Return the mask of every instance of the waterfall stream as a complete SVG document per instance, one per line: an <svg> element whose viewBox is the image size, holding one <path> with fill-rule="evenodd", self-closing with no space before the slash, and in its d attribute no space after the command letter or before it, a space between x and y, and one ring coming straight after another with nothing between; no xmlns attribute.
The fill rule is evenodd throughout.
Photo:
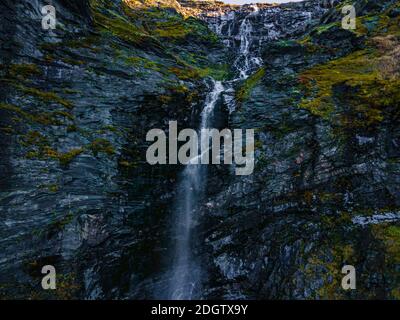
<svg viewBox="0 0 400 320"><path fill-rule="evenodd" d="M253 27L250 18L256 16L259 11L258 6L254 5L252 7L254 11L248 14L242 21L239 28L240 46L238 52L238 56L234 63L234 67L239 71L239 78L234 80L244 80L249 76L249 72L260 66L262 62L260 58L256 56L251 52L252 38Z"/></svg>
<svg viewBox="0 0 400 320"><path fill-rule="evenodd" d="M205 167L200 164L188 164L183 171L180 178L177 189L178 197L176 201L175 214L175 221L173 233L176 241L174 251L175 254L173 266L173 273L169 287L169 298L174 300L199 298L200 286L200 276L201 270L191 250L193 236L192 232L196 221L195 212L200 200L204 194L207 172ZM203 110L201 114L201 122L199 130L209 128L215 106L224 88L221 82L217 81L212 81L212 90L208 93Z"/></svg>
<svg viewBox="0 0 400 320"><path fill-rule="evenodd" d="M195 215L205 191L207 178L207 167L200 164L188 164L181 174L177 189L177 197L174 209L175 211L173 233L175 242L174 251L174 261L172 267L172 276L169 281L168 298L174 300L201 299L201 270L200 265L193 254L194 227L196 224L196 219ZM212 121L215 106L219 98L224 94L225 102L231 112L234 108L235 102L231 95L234 91L233 84L238 81L243 80L250 76L251 72L261 65L261 60L258 56L258 48L253 52L252 47L253 43L252 38L253 27L250 18L258 14L258 7L254 5L252 12L245 16L240 25L237 37L240 39L239 47L235 49L237 56L233 65L237 74L236 78L223 84L219 81L213 81L211 89L206 98L203 110L201 114L201 119L199 131L206 128L210 128ZM223 25L226 25L226 20L222 20L220 25L215 25L211 28L221 35ZM232 37L230 25L228 31L228 37ZM224 92L231 92L225 96ZM235 19L234 14L230 17ZM230 95L231 99L227 99Z"/></svg>
<svg viewBox="0 0 400 320"><path fill-rule="evenodd" d="M270 41L275 41L299 30L304 30L312 18L320 15L318 9L314 15L302 9L294 13L283 8L274 6L270 7L261 7L254 5L243 5L238 9L225 12L212 13L204 18L208 24L209 28L215 32L221 39L223 43L235 56L232 62L233 71L235 75L232 79L223 83L217 81L213 81L206 98L201 116L199 130L210 127L213 122L214 110L220 96L226 109L231 113L236 109L235 91L240 83L252 75L256 70L262 66L262 47ZM182 172L176 189L177 198L174 205L174 223L172 232L174 239L173 261L168 279L167 299L200 299L204 297L202 290L202 282L204 275L194 252L199 246L195 233L195 227L198 223L196 215L205 195L207 180L207 165L189 163ZM289 14L296 17L296 23L288 25L283 23L280 17Z"/></svg>

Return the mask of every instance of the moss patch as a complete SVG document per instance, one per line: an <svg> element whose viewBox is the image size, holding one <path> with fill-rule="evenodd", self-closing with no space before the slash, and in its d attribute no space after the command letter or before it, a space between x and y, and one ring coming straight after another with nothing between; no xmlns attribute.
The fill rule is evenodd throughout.
<svg viewBox="0 0 400 320"><path fill-rule="evenodd" d="M92 151L92 152L96 157L98 154L99 153L104 153L110 156L115 154L115 150L111 143L108 140L104 139L98 138L88 145L88 149Z"/></svg>
<svg viewBox="0 0 400 320"><path fill-rule="evenodd" d="M253 89L262 78L264 77L265 73L265 69L262 67L256 72L248 78L246 79L242 85L236 92L236 100L239 102L243 102L248 98L250 94Z"/></svg>
<svg viewBox="0 0 400 320"><path fill-rule="evenodd" d="M29 87L25 87L21 86L18 88L24 92L24 93L28 95L33 96L45 102L54 102L59 104L65 107L65 108L72 109L73 107L72 103L69 101L60 97L60 96L53 92L43 91L39 89Z"/></svg>
<svg viewBox="0 0 400 320"><path fill-rule="evenodd" d="M50 158L59 160L60 164L64 166L66 166L72 162L76 157L82 153L83 153L84 149L82 148L73 149L67 152L63 153L58 152L47 146L47 147L44 148L43 153L44 151L44 156Z"/></svg>
<svg viewBox="0 0 400 320"><path fill-rule="evenodd" d="M379 56L373 51L362 50L353 53L345 57L331 61L325 64L316 66L302 73L299 78L299 82L302 84L306 97L300 102L300 107L307 109L312 113L325 119L330 120L345 126L364 127L380 123L384 119L385 111L390 108L390 111L398 112L399 101L400 95L398 89L400 84L399 79L384 79L378 64L380 60ZM341 86L346 88L341 97L350 102L351 109L347 115L338 113L336 109L336 103L334 95L334 89Z"/></svg>
<svg viewBox="0 0 400 320"><path fill-rule="evenodd" d="M9 68L9 70L10 76L15 78L24 80L34 75L41 75L41 71L36 64L11 64Z"/></svg>

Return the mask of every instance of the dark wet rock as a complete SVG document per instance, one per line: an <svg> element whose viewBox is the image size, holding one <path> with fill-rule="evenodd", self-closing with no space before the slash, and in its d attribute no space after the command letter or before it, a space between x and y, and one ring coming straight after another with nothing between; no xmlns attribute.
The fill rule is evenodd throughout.
<svg viewBox="0 0 400 320"><path fill-rule="evenodd" d="M384 248L389 233L398 230L398 217L388 208L398 208L397 174L393 171L392 148L387 143L388 128L396 127L390 117L373 130L337 128L335 124L298 107L302 98L298 78L301 71L365 48L366 36L335 27L310 27L308 35L295 39L282 33L281 40L265 44L263 55L265 75L252 90L249 98L230 115L229 126L256 128L258 134L256 170L252 177L221 178L219 194L212 193L207 200L213 207L204 210L205 229L204 237L209 249L205 255L213 266L210 270L208 297L284 298L289 299L336 298L393 298L397 294L399 261ZM346 292L340 288L341 267L346 264L353 264L361 278L357 281L358 290ZM338 102L337 107L345 114L351 104L346 86L338 86L333 92ZM376 14L394 2L370 2L361 6L363 11ZM341 15L333 15L331 10L322 19L331 14L337 22ZM371 216L365 217L366 212L376 212ZM391 279L384 285L383 277ZM218 183L216 177L211 182Z"/></svg>
<svg viewBox="0 0 400 320"><path fill-rule="evenodd" d="M40 3L21 1L2 2L3 23L1 60L3 83L1 94L1 128L13 128L0 132L3 149L0 159L0 179L1 183L0 204L1 219L0 290L2 297L37 298L96 298L153 297L154 287L142 292L135 292L142 282L158 273L168 237L168 206L171 200L178 167L155 168L145 163L146 132L153 128L167 128L168 120L177 120L183 126L189 126L196 115L207 87L203 80L181 80L167 69L182 66L177 64L172 52L165 48L136 46L99 30L88 1L54 1L53 5L57 8L58 28L51 32L41 30ZM65 281L67 296L59 292L47 294L40 289L40 277L30 278L23 266L30 265L39 276L43 258L58 257L54 262L57 272ZM187 42L176 44L180 53L196 52L212 65L220 62L223 50L205 38L202 43L189 47ZM20 27L11 29L5 21ZM126 62L132 56L132 64Z"/></svg>

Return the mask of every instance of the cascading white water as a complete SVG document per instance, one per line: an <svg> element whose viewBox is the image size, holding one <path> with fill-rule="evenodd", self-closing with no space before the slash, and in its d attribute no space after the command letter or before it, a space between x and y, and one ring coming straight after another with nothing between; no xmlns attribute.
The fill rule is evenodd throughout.
<svg viewBox="0 0 400 320"><path fill-rule="evenodd" d="M245 15L232 11L219 17L215 16L209 19L209 27L223 39L223 43L232 49L236 53L236 57L233 63L234 70L238 75L233 79L224 83L225 89L223 95L226 106L231 114L236 109L235 92L234 88L236 82L245 80L256 70L262 65L262 62L260 49L263 44L263 39L257 39L253 25L261 11L257 5L250 5L251 11ZM239 25L238 29L234 25Z"/></svg>
<svg viewBox="0 0 400 320"><path fill-rule="evenodd" d="M238 56L234 63L235 68L239 71L239 78L235 80L244 80L249 76L249 72L260 66L262 61L259 57L255 56L253 52L251 52L252 38L253 27L250 19L258 14L259 9L256 5L252 5L253 12L249 13L242 21L239 28L240 46L238 52Z"/></svg>
<svg viewBox="0 0 400 320"><path fill-rule="evenodd" d="M175 256L172 268L172 277L170 278L168 298L173 300L184 299L196 299L201 298L201 271L200 266L192 252L192 243L194 238L193 231L196 224L196 211L204 194L207 177L207 167L200 164L188 164L181 174L177 189L178 196L175 206L175 222L173 231L175 242L174 252ZM244 16L242 21L237 21L238 17L233 11L220 19L213 19L214 23L209 27L222 37L228 46L235 46L234 38L239 41L239 45L234 49L237 55L233 65L238 77L224 83L213 81L212 89L207 96L201 116L200 129L210 128L214 108L219 98L223 94L228 110L232 112L236 106L234 95L234 83L248 78L262 63L260 56L261 39L256 41L252 24L256 21L260 9L254 4L251 12ZM239 23L238 34L232 34L235 23Z"/></svg>
<svg viewBox="0 0 400 320"><path fill-rule="evenodd" d="M250 35L252 31L252 26L250 22L246 17L242 22L240 26L239 32L240 36L240 46L239 51L240 55L236 61L235 64L236 68L240 71L240 78L244 80L247 76L247 70L248 72L250 62L249 57L250 39ZM241 66L240 63L242 62L243 59L243 62Z"/></svg>
<svg viewBox="0 0 400 320"><path fill-rule="evenodd" d="M168 298L174 300L197 299L201 297L201 267L192 253L193 230L196 223L195 213L204 194L207 172L206 167L199 164L188 164L181 174L177 189L178 197L175 204L175 221L173 233L175 242L174 253L174 260L172 268L172 277L170 278ZM257 68L261 63L261 59L251 51L253 29L250 18L258 13L258 7L254 6L253 11L245 17L239 27L240 45L234 66L238 73L237 78L224 85L219 81L213 81L211 90L206 98L203 110L201 114L201 119L199 131L202 129L209 128L215 106L219 98L224 91L233 91L232 83L245 79L250 75L251 71ZM224 25L229 22L223 20L220 25L214 25L213 28L219 35ZM228 101L225 97L229 110L235 102L232 100ZM228 34L231 36L231 24L229 24ZM235 19L234 13L227 20Z"/></svg>
<svg viewBox="0 0 400 320"><path fill-rule="evenodd" d="M256 4L251 6L243 6L243 11L231 11L225 14L218 14L208 17L209 27L223 39L223 43L236 53L236 58L233 63L234 71L238 74L235 78L224 83L213 81L212 90L208 93L201 116L200 130L210 127L214 109L219 97L223 95L225 104L231 114L236 108L235 91L235 83L246 79L262 65L261 48L268 40L275 40L286 34L280 30L279 21L272 18L283 9L275 7L260 10ZM193 163L187 165L181 174L177 189L178 197L175 204L175 221L173 233L175 242L174 253L174 261L172 267L172 274L169 278L167 298L172 299L198 299L202 297L201 290L201 268L193 252L194 228L196 224L196 211L200 205L200 201L204 195L207 177L207 167ZM299 29L299 24L306 25L311 18L311 14L301 11L298 17L300 21L293 30ZM249 7L253 10L248 13Z"/></svg>
<svg viewBox="0 0 400 320"><path fill-rule="evenodd" d="M175 222L173 231L175 239L174 260L172 269L173 273L170 280L168 297L169 299L178 300L199 298L200 286L200 276L201 270L192 253L193 228L196 220L195 211L204 192L207 172L205 167L200 164L188 164L183 171L180 178L177 189L177 199L175 209ZM213 88L207 96L201 116L200 130L210 127L210 120L217 102L224 88L221 82L217 81L213 81L212 86Z"/></svg>

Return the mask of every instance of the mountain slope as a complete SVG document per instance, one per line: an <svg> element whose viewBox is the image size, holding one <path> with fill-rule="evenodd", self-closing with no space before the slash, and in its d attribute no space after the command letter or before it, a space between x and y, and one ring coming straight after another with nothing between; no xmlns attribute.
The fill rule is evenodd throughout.
<svg viewBox="0 0 400 320"><path fill-rule="evenodd" d="M166 288L171 264L171 229L174 199L187 190L176 190L180 166L151 166L146 163L146 133L153 128L167 129L169 120L177 120L180 128L197 128L206 95L211 90L210 77L222 81L226 89L216 106L215 127L256 128L256 167L253 176L235 177L228 166L209 166L206 197L195 211L200 216L192 253L202 262L204 298L341 299L396 299L400 298L399 223L400 216L399 163L399 23L400 11L398 1L356 0L358 28L353 32L340 28L341 6L338 1L309 1L285 5L229 6L214 1L128 0L52 1L57 10L58 27L53 32L42 30L40 8L33 2L5 0L1 3L0 94L0 298L45 299L157 299ZM41 267L47 264L55 265L58 274L57 291L44 291L41 287ZM357 273L357 290L345 291L341 289L341 267L346 264L355 265ZM240 77L242 65L246 65L245 77Z"/></svg>
<svg viewBox="0 0 400 320"><path fill-rule="evenodd" d="M399 9L397 1L358 1L356 7L358 14L358 27L354 32L341 29L341 6L329 11L322 17L319 25L308 30L303 36L276 41L265 46L260 76L249 78L242 87L245 93L238 96L240 106L232 113L230 126L256 128L258 135L256 143L256 169L253 176L238 179L226 174L219 179L212 179L213 187L204 214L208 227L203 235L209 247L205 256L213 267L210 272L210 297L228 297L306 299L318 298L329 299L395 299L399 297L399 184L398 67L397 60L399 41ZM357 273L357 290L344 291L341 287L342 265L355 265Z"/></svg>

